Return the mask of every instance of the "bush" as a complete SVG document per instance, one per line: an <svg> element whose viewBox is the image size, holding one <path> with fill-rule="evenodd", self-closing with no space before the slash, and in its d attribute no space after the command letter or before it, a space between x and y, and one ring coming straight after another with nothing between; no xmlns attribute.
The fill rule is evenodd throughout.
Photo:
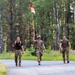
<svg viewBox="0 0 75 75"><path fill-rule="evenodd" d="M6 75L7 71L7 66L1 63L0 64L0 75Z"/></svg>

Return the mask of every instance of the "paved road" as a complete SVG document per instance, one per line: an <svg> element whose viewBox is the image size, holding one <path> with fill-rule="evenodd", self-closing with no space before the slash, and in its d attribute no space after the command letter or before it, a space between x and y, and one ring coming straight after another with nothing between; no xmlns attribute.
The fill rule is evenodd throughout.
<svg viewBox="0 0 75 75"><path fill-rule="evenodd" d="M0 62L1 62L7 65L9 69L7 75L75 75L75 62L72 61L68 64L63 64L63 62L61 61L42 61L42 65L40 66L38 66L36 61L22 61L22 67L15 67L14 63L15 65L14 60L0 60Z"/></svg>

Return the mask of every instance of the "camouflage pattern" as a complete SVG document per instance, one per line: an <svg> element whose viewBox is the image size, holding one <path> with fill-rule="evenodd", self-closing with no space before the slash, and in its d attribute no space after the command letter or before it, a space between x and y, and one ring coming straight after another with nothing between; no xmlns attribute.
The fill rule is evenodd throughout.
<svg viewBox="0 0 75 75"><path fill-rule="evenodd" d="M62 45L62 53L64 64L66 59L65 58L66 56L67 59L67 63L69 63L69 41L67 40L63 40L61 41Z"/></svg>
<svg viewBox="0 0 75 75"><path fill-rule="evenodd" d="M42 57L41 59L42 55L42 51L43 45L44 44L42 40L38 41L39 40L35 40L34 43L36 51L36 56L38 57L37 61L38 59L38 62L42 60Z"/></svg>
<svg viewBox="0 0 75 75"><path fill-rule="evenodd" d="M67 58L67 63L69 60L69 52L68 48L63 48L62 52L63 56L63 60L65 64L65 59L66 61L65 57ZM66 55L67 56L65 56L65 55Z"/></svg>
<svg viewBox="0 0 75 75"><path fill-rule="evenodd" d="M19 62L19 66L21 66L21 60L22 54L22 50L15 50L15 61L17 67Z"/></svg>
<svg viewBox="0 0 75 75"><path fill-rule="evenodd" d="M15 62L17 67L19 65L21 68L21 61L22 53L24 53L24 48L22 43L20 39L20 37L17 37L12 47L15 49Z"/></svg>
<svg viewBox="0 0 75 75"><path fill-rule="evenodd" d="M62 46L62 48L68 48L69 46L69 40L61 40Z"/></svg>

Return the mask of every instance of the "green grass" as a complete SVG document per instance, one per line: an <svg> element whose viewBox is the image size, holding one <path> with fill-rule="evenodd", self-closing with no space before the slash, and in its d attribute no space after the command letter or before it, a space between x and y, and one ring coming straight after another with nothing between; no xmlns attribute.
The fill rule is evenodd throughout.
<svg viewBox="0 0 75 75"><path fill-rule="evenodd" d="M8 68L7 70L7 66L1 63L0 64L0 75L6 75Z"/></svg>
<svg viewBox="0 0 75 75"><path fill-rule="evenodd" d="M48 50L43 52L43 58L42 56L43 60L48 60L46 61L52 60L59 61L57 60L62 60L62 53L61 55L60 51L56 51L50 50L51 51ZM27 50L23 55L22 58L22 60L37 60L37 57L36 56L32 56L30 51ZM0 54L0 59L14 59L14 53L9 52L11 53L5 53L5 52L2 54ZM75 61L75 51L73 50L71 51L70 52L70 60Z"/></svg>

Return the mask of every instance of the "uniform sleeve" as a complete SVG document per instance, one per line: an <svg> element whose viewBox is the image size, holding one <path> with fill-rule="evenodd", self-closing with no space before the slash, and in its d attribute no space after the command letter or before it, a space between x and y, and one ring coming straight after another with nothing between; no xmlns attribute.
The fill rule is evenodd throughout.
<svg viewBox="0 0 75 75"><path fill-rule="evenodd" d="M42 46L44 49L45 50L46 50L43 40L42 42Z"/></svg>
<svg viewBox="0 0 75 75"><path fill-rule="evenodd" d="M21 43L21 46L23 46L23 43Z"/></svg>
<svg viewBox="0 0 75 75"><path fill-rule="evenodd" d="M33 42L34 44L37 43L37 40L34 40Z"/></svg>
<svg viewBox="0 0 75 75"><path fill-rule="evenodd" d="M68 41L68 45L69 51L71 48L71 44L69 40Z"/></svg>

